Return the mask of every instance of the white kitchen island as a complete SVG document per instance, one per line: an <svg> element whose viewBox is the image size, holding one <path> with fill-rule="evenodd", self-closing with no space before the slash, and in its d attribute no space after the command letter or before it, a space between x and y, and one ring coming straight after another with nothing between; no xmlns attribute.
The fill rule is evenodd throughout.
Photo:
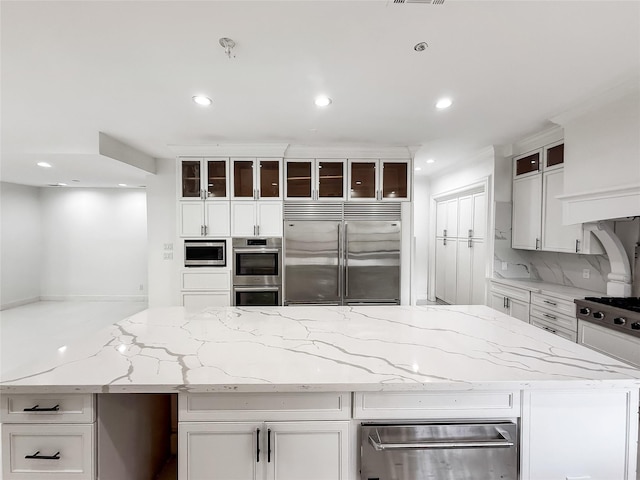
<svg viewBox="0 0 640 480"><path fill-rule="evenodd" d="M307 472L303 478L358 479L358 426L361 421L395 420L412 421L475 419L505 419L520 425L520 478L537 480L572 479L636 480L639 370L483 306L361 306L355 307L293 307L213 308L192 312L180 307L148 309L55 352L46 352L30 364L3 375L1 380L4 478L60 478L48 473L23 475L11 469L25 456L14 453L12 441L34 440L30 426L83 427L90 457L67 478L96 478L96 425L118 423L118 416L100 408L114 398L126 398L132 409L142 408L134 400L146 393L178 395L180 479L201 479L219 467L219 479L239 472L245 478L295 478ZM60 460L28 459L40 466L47 463L60 464ZM76 404L68 413L63 412L65 400ZM83 412L83 416L74 421L73 412ZM58 406L57 411L37 411Z"/></svg>

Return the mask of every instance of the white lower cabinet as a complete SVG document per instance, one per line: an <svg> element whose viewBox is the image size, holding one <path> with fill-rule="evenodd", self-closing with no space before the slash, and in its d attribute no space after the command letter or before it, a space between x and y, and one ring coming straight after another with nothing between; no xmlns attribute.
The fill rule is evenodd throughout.
<svg viewBox="0 0 640 480"><path fill-rule="evenodd" d="M304 421L300 422L227 422L223 423L191 422L181 423L179 427L179 478L191 480L267 479L288 480L348 480L349 436L349 422Z"/></svg>
<svg viewBox="0 0 640 480"><path fill-rule="evenodd" d="M529 324L529 317L530 299L531 291L522 289L495 282L491 282L489 301L489 306L506 314L523 321Z"/></svg>
<svg viewBox="0 0 640 480"><path fill-rule="evenodd" d="M456 265L457 259L457 240L446 238L436 238L436 260L435 264L436 282L435 293L437 298L449 304L456 304L456 295L457 289L456 285L457 279L457 269Z"/></svg>
<svg viewBox="0 0 640 480"><path fill-rule="evenodd" d="M214 306L229 306L231 303L231 284L231 272L227 269L205 268L193 268L182 271L181 276L181 304L185 307L195 309L199 309Z"/></svg>
<svg viewBox="0 0 640 480"><path fill-rule="evenodd" d="M618 479L635 480L636 460L634 453L637 446L638 430L637 424L638 392L627 390L590 390L586 391L529 391L524 393L522 415L521 480Z"/></svg>
<svg viewBox="0 0 640 480"><path fill-rule="evenodd" d="M92 480L96 478L95 401L94 395L86 394L36 394L16 395L2 395L0 418L2 425L2 478L6 480L47 480L51 479Z"/></svg>
<svg viewBox="0 0 640 480"><path fill-rule="evenodd" d="M180 480L217 480L248 479L271 480L349 480L350 456L350 394L324 393L311 394L289 393L259 394L186 394L179 397L178 467Z"/></svg>

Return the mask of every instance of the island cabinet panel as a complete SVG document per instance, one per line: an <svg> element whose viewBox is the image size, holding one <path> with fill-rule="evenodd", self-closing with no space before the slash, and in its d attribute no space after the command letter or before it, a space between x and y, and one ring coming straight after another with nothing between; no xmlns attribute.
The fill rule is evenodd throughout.
<svg viewBox="0 0 640 480"><path fill-rule="evenodd" d="M8 480L46 480L58 478L72 480L93 480L95 476L95 429L93 424L85 425L76 424L72 425L62 424L2 424L2 449L3 479Z"/></svg>
<svg viewBox="0 0 640 480"><path fill-rule="evenodd" d="M242 479L277 480L349 480L349 421L328 422L324 421L305 421L298 422L180 422L179 427L179 443L178 468L180 480Z"/></svg>
<svg viewBox="0 0 640 480"><path fill-rule="evenodd" d="M260 420L346 420L350 418L351 412L351 393L328 393L273 393L265 394L255 393L185 394L179 396L179 421Z"/></svg>
<svg viewBox="0 0 640 480"><path fill-rule="evenodd" d="M609 479L636 480L636 453L638 434L638 390L612 390L564 391L524 391L521 423L522 431L521 480Z"/></svg>
<svg viewBox="0 0 640 480"><path fill-rule="evenodd" d="M0 422L5 423L92 423L95 419L95 396L91 394L2 394L1 399L2 407L0 411Z"/></svg>
<svg viewBox="0 0 640 480"><path fill-rule="evenodd" d="M354 393L354 419L409 419L432 418L509 418L518 417L520 413L520 391L484 391L463 392L448 391L444 392L392 392Z"/></svg>

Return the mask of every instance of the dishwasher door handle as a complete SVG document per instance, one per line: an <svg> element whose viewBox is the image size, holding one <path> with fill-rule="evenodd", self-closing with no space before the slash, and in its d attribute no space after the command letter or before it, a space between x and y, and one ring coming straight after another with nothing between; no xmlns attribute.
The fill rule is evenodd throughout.
<svg viewBox="0 0 640 480"><path fill-rule="evenodd" d="M410 449L414 450L421 449L447 449L470 448L508 448L514 446L514 442L511 439L510 435L505 431L501 429L495 429L503 439L500 440L489 439L485 441L475 439L468 441L462 441L458 440L449 442L445 441L412 442L404 443L384 443L376 440L369 434L368 441L376 451L395 450L406 450Z"/></svg>

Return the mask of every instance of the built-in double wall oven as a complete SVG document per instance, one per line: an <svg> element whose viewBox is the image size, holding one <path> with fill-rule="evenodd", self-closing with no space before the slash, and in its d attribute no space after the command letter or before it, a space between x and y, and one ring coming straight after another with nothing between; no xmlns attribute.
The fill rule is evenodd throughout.
<svg viewBox="0 0 640 480"><path fill-rule="evenodd" d="M233 283L232 302L234 306L277 306L282 305L282 238L234 238L232 242L233 252Z"/></svg>

